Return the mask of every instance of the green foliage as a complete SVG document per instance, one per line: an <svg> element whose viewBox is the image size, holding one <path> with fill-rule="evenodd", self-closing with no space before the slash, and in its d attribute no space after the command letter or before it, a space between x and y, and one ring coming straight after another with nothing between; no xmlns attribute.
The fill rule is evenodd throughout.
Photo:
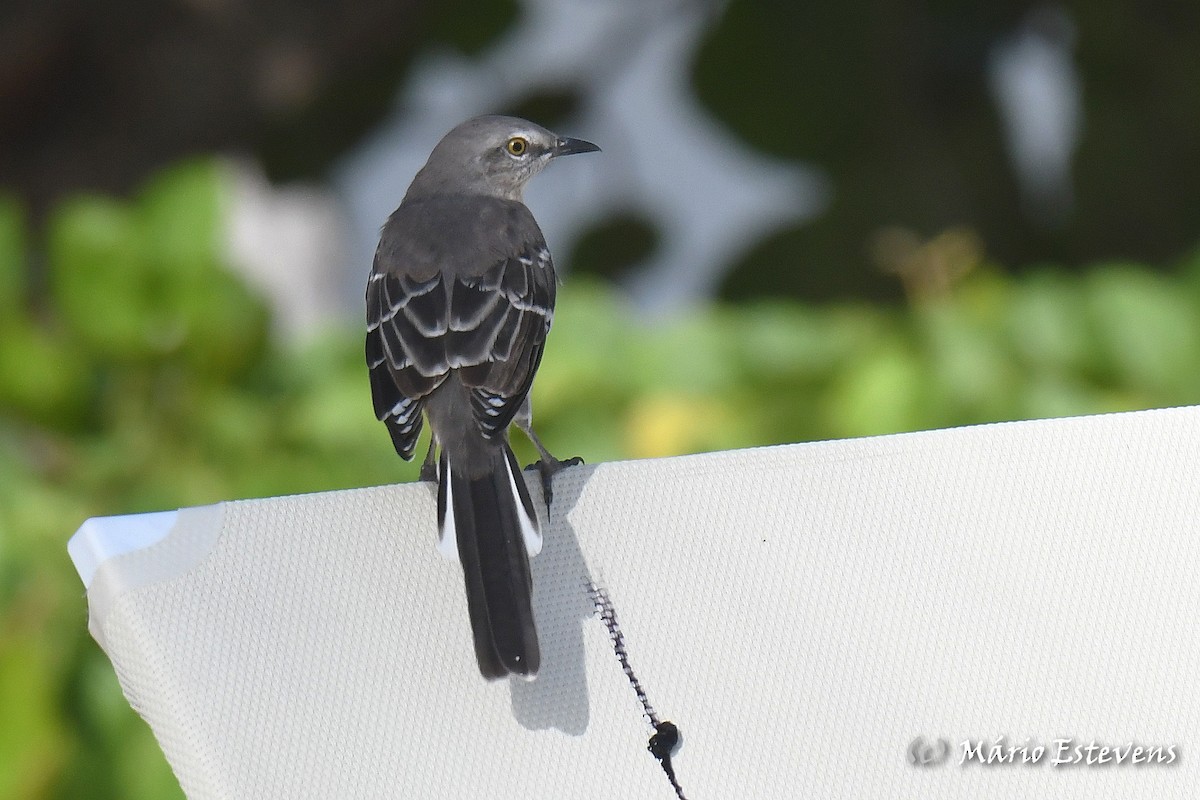
<svg viewBox="0 0 1200 800"><path fill-rule="evenodd" d="M28 293L24 266L30 243L19 203L0 198L0 709L0 797L163 798L181 795L149 731L124 702L111 667L87 634L84 597L65 554L65 540L86 517L179 507L233 498L336 489L416 478L416 465L400 463L372 412L358 325L325 332L299 348L284 348L269 339L265 306L224 266L218 241L222 194L220 171L199 160L158 175L132 203L87 196L62 204L43 232L50 292L35 303ZM670 320L641 320L603 285L568 280L533 397L540 429L552 450L596 461L967 424L997 420L1191 403L1200 400L1200 260L1199 256L1168 278L1132 265L1105 265L1079 278L1047 266L1015 280L985 268L905 309L846 304L820 307L777 301L703 308Z"/></svg>
<svg viewBox="0 0 1200 800"><path fill-rule="evenodd" d="M228 271L218 268L219 181L211 163L195 162L175 169L157 178L132 205L104 198L83 197L65 204L50 222L48 237L53 299L74 343L99 360L129 364L171 360L199 373L235 374L256 360L267 327L265 310Z"/></svg>
<svg viewBox="0 0 1200 800"><path fill-rule="evenodd" d="M19 309L24 300L26 291L24 269L24 256L27 248L24 211L19 201L11 195L0 193L0 319L9 318Z"/></svg>

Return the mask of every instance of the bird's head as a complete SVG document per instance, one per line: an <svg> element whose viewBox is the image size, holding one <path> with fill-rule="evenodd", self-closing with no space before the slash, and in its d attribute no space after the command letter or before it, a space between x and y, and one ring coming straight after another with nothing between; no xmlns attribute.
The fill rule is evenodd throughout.
<svg viewBox="0 0 1200 800"><path fill-rule="evenodd" d="M425 195L451 193L481 194L520 200L526 183L553 159L563 155L600 151L599 146L580 139L561 137L531 122L515 117L490 115L473 118L457 126L441 139L409 189L409 197L415 192Z"/></svg>

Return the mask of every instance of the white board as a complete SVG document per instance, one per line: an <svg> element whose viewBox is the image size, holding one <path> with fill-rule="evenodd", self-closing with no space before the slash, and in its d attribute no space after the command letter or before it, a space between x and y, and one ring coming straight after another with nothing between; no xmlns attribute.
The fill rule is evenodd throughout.
<svg viewBox="0 0 1200 800"><path fill-rule="evenodd" d="M688 799L784 797L1160 798L1189 796L1200 783L1200 522L1200 407L990 426L582 467L559 474L543 552L532 562L544 667L537 681L485 683L476 672L459 568L435 551L434 492L419 483L179 510L167 535L143 548L94 560L88 595L91 631L108 653L131 703L148 720L189 797L674 797L661 768L645 748L650 728L584 588L590 579L604 587L615 605L633 669L657 712L683 731L673 766ZM978 764L998 744L1011 763Z"/></svg>

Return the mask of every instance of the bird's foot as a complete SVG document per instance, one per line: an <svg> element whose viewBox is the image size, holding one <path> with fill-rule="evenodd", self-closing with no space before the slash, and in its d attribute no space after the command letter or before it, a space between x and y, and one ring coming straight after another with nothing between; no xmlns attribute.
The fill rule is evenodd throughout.
<svg viewBox="0 0 1200 800"><path fill-rule="evenodd" d="M565 468L584 464L582 457L574 457L563 460L556 459L546 452L541 459L525 468L529 470L535 470L539 473L543 490L543 495L548 511L552 504L553 492L553 476Z"/></svg>

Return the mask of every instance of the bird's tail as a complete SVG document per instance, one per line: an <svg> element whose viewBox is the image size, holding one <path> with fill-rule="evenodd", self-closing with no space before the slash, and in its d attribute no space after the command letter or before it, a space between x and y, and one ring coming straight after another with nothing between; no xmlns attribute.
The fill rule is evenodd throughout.
<svg viewBox="0 0 1200 800"><path fill-rule="evenodd" d="M528 556L541 548L537 515L513 453L506 443L495 452L489 470L472 469L470 473L451 462L444 449L440 457L438 511L443 544L456 544L464 575L468 605L478 664L484 677L492 679L514 674L534 678L541 662L532 606L532 583Z"/></svg>

